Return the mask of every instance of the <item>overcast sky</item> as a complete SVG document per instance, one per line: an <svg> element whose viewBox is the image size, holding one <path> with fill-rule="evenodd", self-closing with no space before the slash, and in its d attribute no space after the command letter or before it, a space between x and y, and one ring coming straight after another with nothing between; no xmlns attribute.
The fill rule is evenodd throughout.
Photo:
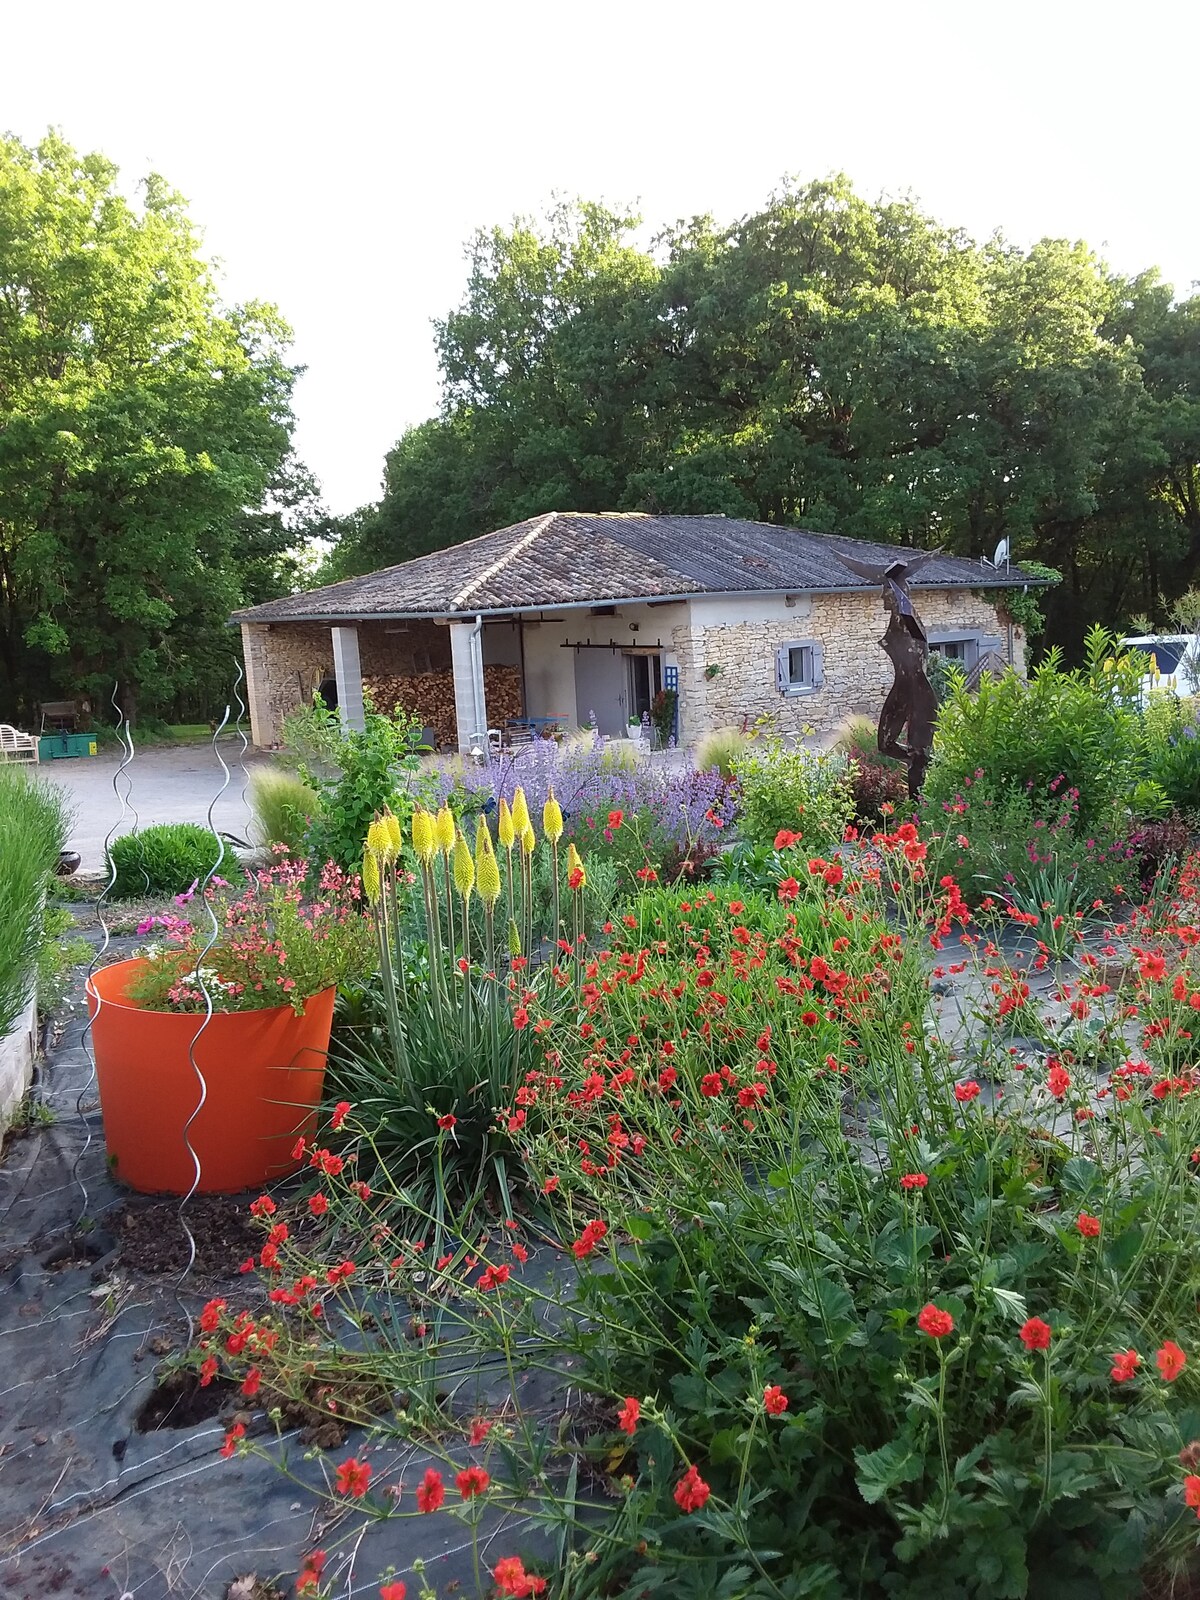
<svg viewBox="0 0 1200 1600"><path fill-rule="evenodd" d="M384 453L404 428L436 410L439 390L429 322L461 297L464 242L473 229L542 207L554 191L637 204L654 225L703 211L727 221L758 206L785 172L809 178L844 169L865 195L910 190L942 220L1025 243L1047 234L1086 239L1123 270L1157 264L1182 293L1200 274L1194 62L1200 31L1195 0L1144 0L1134 8L1101 0L909 0L909 4L682 0L609 0L585 6L554 0L293 3L61 0L56 6L4 4L0 124L31 142L53 123L78 147L99 149L120 164L125 185L156 169L186 195L230 297L274 300L296 329L296 357L308 367L297 393L298 447L339 513L377 497Z"/></svg>

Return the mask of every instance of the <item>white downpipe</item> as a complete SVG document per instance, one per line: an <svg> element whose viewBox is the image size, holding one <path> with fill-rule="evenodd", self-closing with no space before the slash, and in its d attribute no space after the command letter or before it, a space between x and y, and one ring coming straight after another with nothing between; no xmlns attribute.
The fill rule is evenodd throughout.
<svg viewBox="0 0 1200 1600"><path fill-rule="evenodd" d="M486 755L488 748L486 702L483 673L482 632L484 622L481 614L477 614L469 639L470 652L472 701L474 726L473 747Z"/></svg>

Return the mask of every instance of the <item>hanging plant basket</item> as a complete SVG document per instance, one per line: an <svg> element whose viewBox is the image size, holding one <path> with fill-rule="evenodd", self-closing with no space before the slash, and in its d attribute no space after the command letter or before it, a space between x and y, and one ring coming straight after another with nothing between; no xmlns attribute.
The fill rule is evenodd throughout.
<svg viewBox="0 0 1200 1600"><path fill-rule="evenodd" d="M297 1169L301 1163L291 1154L299 1136L311 1138L322 1093L336 991L332 987L309 998L301 1015L288 1007L215 1013L205 1027L203 1014L153 1011L138 1007L128 997L129 984L147 968L143 960L128 960L99 969L88 982L87 994L108 1159L115 1178L142 1193L186 1194L197 1176L189 1142L200 1164L198 1193L232 1193L261 1186ZM202 1087L190 1059L194 1039L196 1063L205 1080L204 1104L196 1113Z"/></svg>

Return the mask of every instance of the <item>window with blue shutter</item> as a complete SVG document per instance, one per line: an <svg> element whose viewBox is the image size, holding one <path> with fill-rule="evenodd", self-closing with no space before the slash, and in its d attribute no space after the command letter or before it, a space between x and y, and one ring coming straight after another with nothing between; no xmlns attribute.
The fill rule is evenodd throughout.
<svg viewBox="0 0 1200 1600"><path fill-rule="evenodd" d="M777 690L783 695L809 694L823 685L823 646L817 640L794 640L781 645L776 652Z"/></svg>

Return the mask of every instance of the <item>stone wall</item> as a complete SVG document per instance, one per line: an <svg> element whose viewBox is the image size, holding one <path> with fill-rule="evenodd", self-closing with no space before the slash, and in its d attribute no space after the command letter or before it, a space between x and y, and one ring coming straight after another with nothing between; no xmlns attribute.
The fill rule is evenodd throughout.
<svg viewBox="0 0 1200 1600"><path fill-rule="evenodd" d="M892 680L891 665L878 644L887 622L879 592L871 593L796 597L789 608L783 596L737 600L707 597L690 602L688 622L674 630L674 651L680 670L681 742L692 743L706 731L770 714L782 731L832 732L854 713L876 718ZM928 633L978 633L1001 639L1007 656L1008 626L993 604L967 590L916 590L913 599ZM819 688L784 695L777 688L776 659L779 646L800 641L820 644L823 657L823 683ZM1024 672L1024 637L1020 628L1013 628L1013 665Z"/></svg>
<svg viewBox="0 0 1200 1600"><path fill-rule="evenodd" d="M331 626L321 623L281 623L272 625L242 624L242 634L253 742L261 748L279 744L283 719L292 711L309 702L322 679L333 672ZM408 623L368 622L358 624L361 667L364 680L376 676L409 676L428 671L451 671L449 630L430 621L419 620Z"/></svg>

